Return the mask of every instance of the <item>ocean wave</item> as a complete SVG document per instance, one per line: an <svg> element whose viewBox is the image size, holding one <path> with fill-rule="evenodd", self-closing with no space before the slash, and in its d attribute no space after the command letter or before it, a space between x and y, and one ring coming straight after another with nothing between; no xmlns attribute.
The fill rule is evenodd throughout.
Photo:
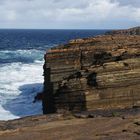
<svg viewBox="0 0 140 140"><path fill-rule="evenodd" d="M0 49L0 62L1 64L6 63L20 62L25 63L32 63L37 60L39 61L43 60L43 56L45 52L46 51L41 50L31 49L27 50L14 50L16 51L12 50L3 50L1 51Z"/></svg>
<svg viewBox="0 0 140 140"><path fill-rule="evenodd" d="M41 103L33 104L33 100L35 95L43 90L43 75L42 77L43 72L42 65L43 65L43 61L36 61L35 63L27 64L22 63L20 62L1 65L0 70L0 115L0 120L4 120L16 118L25 116L38 114L42 114L42 107ZM4 117L7 116L6 118Z"/></svg>

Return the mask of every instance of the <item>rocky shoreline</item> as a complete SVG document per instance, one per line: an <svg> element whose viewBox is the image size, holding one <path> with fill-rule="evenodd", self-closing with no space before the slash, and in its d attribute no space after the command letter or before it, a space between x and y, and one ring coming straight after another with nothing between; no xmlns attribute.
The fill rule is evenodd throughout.
<svg viewBox="0 0 140 140"><path fill-rule="evenodd" d="M43 100L43 111L45 115L31 116L19 119L6 121L0 121L0 140L42 140L73 140L86 140L84 139L93 140L125 140L123 139L132 140L139 140L140 134L140 60L140 38L138 30L140 27L136 29L131 29L124 31L111 32L106 35L83 39L78 39L70 41L68 44L63 45L53 48L46 53L44 57L45 61L44 67L44 92L35 97ZM130 30L133 35L128 33Z"/></svg>
<svg viewBox="0 0 140 140"><path fill-rule="evenodd" d="M115 34L124 35L140 35L140 27L133 27L135 28L131 28L126 30L116 30L107 32L106 35L117 35Z"/></svg>
<svg viewBox="0 0 140 140"><path fill-rule="evenodd" d="M123 113L115 111L111 116L105 115L107 113L103 112L85 112L78 114L55 114L36 116L32 116L19 119L10 121L0 121L0 139L3 140L23 140L28 139L32 140L32 139L36 140L40 139L41 140L55 140L53 139L62 140L66 140L64 139L70 140L72 139L77 140L86 139L91 140L89 139L96 140L125 140L123 139L132 140L138 140L140 135L140 108L136 108L138 109L121 110ZM114 112L108 111L108 113L112 113Z"/></svg>

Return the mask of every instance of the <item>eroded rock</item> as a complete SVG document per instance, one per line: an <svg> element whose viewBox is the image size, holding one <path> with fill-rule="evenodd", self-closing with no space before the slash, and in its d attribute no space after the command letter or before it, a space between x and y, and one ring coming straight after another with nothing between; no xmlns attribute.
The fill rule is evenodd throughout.
<svg viewBox="0 0 140 140"><path fill-rule="evenodd" d="M139 106L140 98L140 36L136 35L104 35L91 38L82 39L74 40L70 41L68 44L59 46L48 51L45 56L44 73L44 94L43 107L44 113L61 112L66 111L78 112L86 110L107 109L124 108L136 106Z"/></svg>

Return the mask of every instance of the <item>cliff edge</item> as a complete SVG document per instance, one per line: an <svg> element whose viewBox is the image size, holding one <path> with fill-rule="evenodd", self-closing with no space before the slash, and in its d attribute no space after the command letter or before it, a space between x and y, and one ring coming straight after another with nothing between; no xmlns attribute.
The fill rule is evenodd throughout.
<svg viewBox="0 0 140 140"><path fill-rule="evenodd" d="M44 74L44 88L43 109L44 113L62 112L65 111L78 112L86 110L96 110L100 109L105 110L119 108L124 108L140 106L140 42L140 35L124 35L119 33L111 35L104 35L91 38L71 40L68 44L62 45L51 49L47 51L45 55Z"/></svg>

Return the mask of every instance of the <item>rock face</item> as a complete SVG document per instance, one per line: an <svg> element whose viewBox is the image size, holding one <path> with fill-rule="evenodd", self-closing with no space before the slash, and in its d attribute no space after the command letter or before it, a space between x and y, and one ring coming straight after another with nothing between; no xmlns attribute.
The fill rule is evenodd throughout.
<svg viewBox="0 0 140 140"><path fill-rule="evenodd" d="M136 35L104 35L91 38L71 40L68 44L59 46L50 50L45 54L44 75L44 88L43 109L44 113L50 113L55 112L68 111L77 112L85 110L110 109L131 107L140 105L140 36Z"/></svg>
<svg viewBox="0 0 140 140"><path fill-rule="evenodd" d="M132 28L124 30L118 30L110 31L105 34L109 35L113 35L115 34L124 35L140 35L140 27L136 27Z"/></svg>

